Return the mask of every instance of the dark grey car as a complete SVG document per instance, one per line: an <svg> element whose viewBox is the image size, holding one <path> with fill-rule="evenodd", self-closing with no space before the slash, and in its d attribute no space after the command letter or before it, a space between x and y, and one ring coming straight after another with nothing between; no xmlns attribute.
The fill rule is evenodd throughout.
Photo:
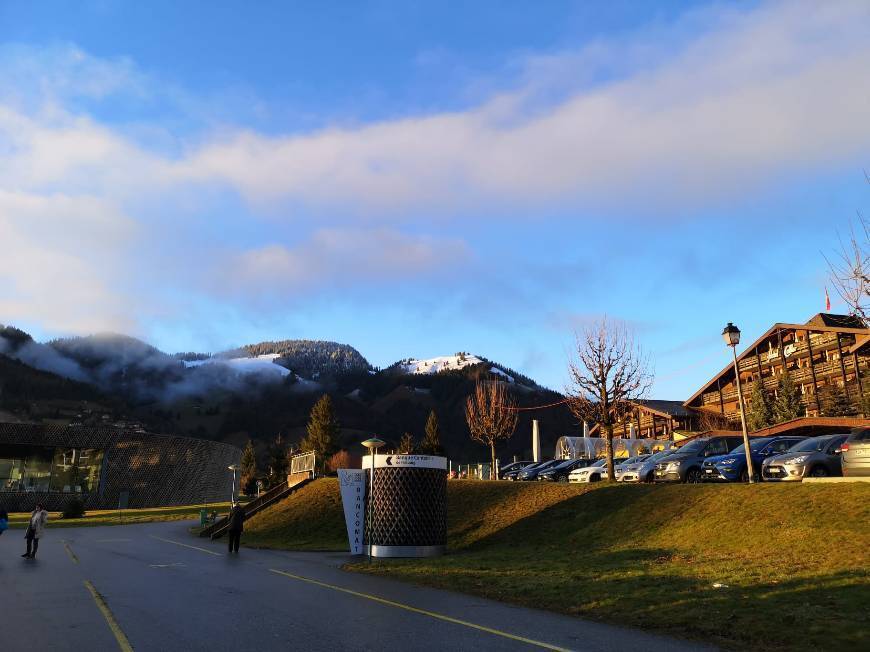
<svg viewBox="0 0 870 652"><path fill-rule="evenodd" d="M764 461L762 467L762 479L766 481L801 481L806 477L819 477L838 476L842 475L840 447L847 438L848 434L835 434L816 437L805 440L797 444L784 454L769 458Z"/></svg>
<svg viewBox="0 0 870 652"><path fill-rule="evenodd" d="M681 447L660 462L656 464L653 477L655 482L681 482L696 483L702 480L702 465L706 458L729 453L744 441L741 436L714 436L694 439Z"/></svg>
<svg viewBox="0 0 870 652"><path fill-rule="evenodd" d="M870 476L870 428L855 428L841 447L842 475L848 477L862 477Z"/></svg>

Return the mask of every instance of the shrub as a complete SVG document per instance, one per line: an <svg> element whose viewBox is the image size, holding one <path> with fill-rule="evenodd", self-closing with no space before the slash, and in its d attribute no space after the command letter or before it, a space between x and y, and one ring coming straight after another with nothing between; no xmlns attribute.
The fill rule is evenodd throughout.
<svg viewBox="0 0 870 652"><path fill-rule="evenodd" d="M77 518L85 517L84 503L79 497L72 497L65 505L61 516L66 519Z"/></svg>

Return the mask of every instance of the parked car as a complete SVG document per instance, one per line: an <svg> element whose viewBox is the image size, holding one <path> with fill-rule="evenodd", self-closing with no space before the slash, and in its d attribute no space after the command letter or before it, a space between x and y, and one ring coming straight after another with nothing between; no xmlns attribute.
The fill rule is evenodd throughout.
<svg viewBox="0 0 870 652"><path fill-rule="evenodd" d="M660 451L649 456L641 462L629 465L627 465L621 476L617 476L617 480L623 482L652 482L656 464L673 453L673 449L664 451Z"/></svg>
<svg viewBox="0 0 870 652"><path fill-rule="evenodd" d="M835 434L810 438L798 443L786 453L766 459L762 466L762 479L766 481L800 481L807 477L817 477L838 476L842 475L840 447L848 438L848 434Z"/></svg>
<svg viewBox="0 0 870 652"><path fill-rule="evenodd" d="M615 460L615 478L617 482L621 481L624 474L636 466L641 464L650 457L650 454L641 454L622 460ZM608 473L605 465L603 477L607 477Z"/></svg>
<svg viewBox="0 0 870 652"><path fill-rule="evenodd" d="M727 454L708 458L703 463L703 481L711 482L715 481L724 482L748 482L748 475L744 444L740 445ZM769 457L785 453L793 446L807 438L798 436L775 436L771 437L755 438L750 441L750 454L753 470L753 478L757 481L760 477L762 462Z"/></svg>
<svg viewBox="0 0 870 652"><path fill-rule="evenodd" d="M540 481L563 482L567 482L569 473L575 469L581 467L586 466L595 460L579 458L581 459L575 459L563 460L561 463L539 472L537 478Z"/></svg>
<svg viewBox="0 0 870 652"><path fill-rule="evenodd" d="M569 473L568 480L571 483L581 483L596 482L602 480L602 466L606 473L606 458L602 458L587 466L578 468Z"/></svg>
<svg viewBox="0 0 870 652"><path fill-rule="evenodd" d="M843 476L852 477L870 476L870 428L855 428L840 448L841 452L842 472Z"/></svg>
<svg viewBox="0 0 870 652"><path fill-rule="evenodd" d="M525 465L515 469L507 471L502 474L502 479L510 481L514 481L518 480L518 476L521 471L532 466L536 466L541 463L532 462Z"/></svg>
<svg viewBox="0 0 870 652"><path fill-rule="evenodd" d="M522 468L535 463L532 461L530 461L519 461L510 463L503 466L499 469L498 478L501 479L505 479L504 475L509 472L518 471Z"/></svg>
<svg viewBox="0 0 870 652"><path fill-rule="evenodd" d="M551 460L545 462L525 467L518 473L516 479L520 481L529 481L536 480L539 473L559 464L564 460Z"/></svg>
<svg viewBox="0 0 870 652"><path fill-rule="evenodd" d="M703 463L707 458L728 453L742 443L742 436L715 436L697 438L680 447L669 456L656 464L654 472L654 481L659 482L682 482L695 483L700 482L703 474L702 467Z"/></svg>

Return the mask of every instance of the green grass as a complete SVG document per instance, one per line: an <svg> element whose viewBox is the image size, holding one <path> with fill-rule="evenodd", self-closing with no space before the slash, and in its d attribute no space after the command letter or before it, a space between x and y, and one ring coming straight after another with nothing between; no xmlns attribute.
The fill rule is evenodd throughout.
<svg viewBox="0 0 870 652"><path fill-rule="evenodd" d="M213 510L221 514L229 511L230 502L223 503L212 503L205 506L197 505L141 509L113 510L89 510L83 518L63 519L60 512L50 512L47 528L117 525L125 525L139 523L199 519L199 512L204 506L209 512ZM25 529L29 519L29 513L10 513L9 528Z"/></svg>
<svg viewBox="0 0 870 652"><path fill-rule="evenodd" d="M325 478L303 486L281 502L262 511L246 521L244 543L248 546L265 548L304 550L337 551L347 550L348 544L337 479Z"/></svg>
<svg viewBox="0 0 870 652"><path fill-rule="evenodd" d="M449 483L448 555L438 559L376 561L348 565L353 570L387 575L417 583L472 593L500 600L702 640L733 649L867 649L869 642L867 611L870 598L870 488L867 484L650 486L646 485L564 485L462 481ZM259 535L271 547L297 549L348 549L336 480L320 480L304 488L293 498L260 514Z"/></svg>

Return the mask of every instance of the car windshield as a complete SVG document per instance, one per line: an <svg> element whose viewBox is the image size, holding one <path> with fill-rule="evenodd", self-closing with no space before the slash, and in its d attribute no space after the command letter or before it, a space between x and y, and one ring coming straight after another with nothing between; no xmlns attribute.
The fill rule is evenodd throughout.
<svg viewBox="0 0 870 652"><path fill-rule="evenodd" d="M708 439L699 439L691 442L678 449L678 453L693 454L697 454L703 451L709 441Z"/></svg>
<svg viewBox="0 0 870 652"><path fill-rule="evenodd" d="M772 440L769 438L762 438L750 441L750 451L754 452L758 452L760 450ZM738 454L744 452L744 444L741 444L734 449L733 448L729 454Z"/></svg>
<svg viewBox="0 0 870 652"><path fill-rule="evenodd" d="M645 461L648 462L656 462L670 455L673 451L669 450L667 451L661 451L654 454L648 457Z"/></svg>
<svg viewBox="0 0 870 652"><path fill-rule="evenodd" d="M603 459L598 460L593 464L590 466L599 467L606 465L607 461L607 459L605 458L601 458Z"/></svg>
<svg viewBox="0 0 870 652"><path fill-rule="evenodd" d="M789 453L798 452L808 452L820 450L827 441L827 438L821 437L817 437L815 438L811 438L797 443L788 450Z"/></svg>
<svg viewBox="0 0 870 652"><path fill-rule="evenodd" d="M870 441L870 428L866 428L864 429L857 429L852 432L847 440L851 442L860 441Z"/></svg>

